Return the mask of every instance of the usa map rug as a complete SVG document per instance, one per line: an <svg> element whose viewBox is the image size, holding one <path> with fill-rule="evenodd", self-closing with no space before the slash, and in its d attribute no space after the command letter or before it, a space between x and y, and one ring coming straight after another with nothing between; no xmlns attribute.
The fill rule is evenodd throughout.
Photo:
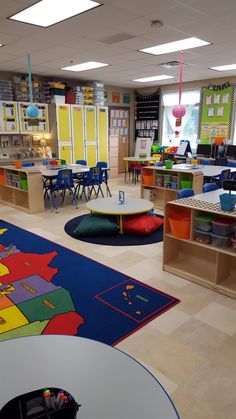
<svg viewBox="0 0 236 419"><path fill-rule="evenodd" d="M44 334L62 334L79 336L97 340L110 345L114 345L178 303L179 300L147 285L64 247L4 221L0 219L0 341L17 337Z"/></svg>

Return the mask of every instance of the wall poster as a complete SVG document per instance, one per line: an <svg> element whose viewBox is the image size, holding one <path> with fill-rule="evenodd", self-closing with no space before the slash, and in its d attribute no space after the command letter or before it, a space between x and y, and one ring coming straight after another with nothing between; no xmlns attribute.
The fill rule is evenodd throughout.
<svg viewBox="0 0 236 419"><path fill-rule="evenodd" d="M200 120L200 137L201 143L209 143L213 142L215 138L222 137L226 140L230 140L231 131L232 113L232 109L234 93L234 87L227 82L220 86L215 86L211 85L207 88L202 88L201 95Z"/></svg>

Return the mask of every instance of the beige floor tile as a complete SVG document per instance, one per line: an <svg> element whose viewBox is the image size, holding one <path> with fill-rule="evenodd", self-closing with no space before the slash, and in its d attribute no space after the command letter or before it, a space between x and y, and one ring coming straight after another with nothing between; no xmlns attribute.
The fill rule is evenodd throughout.
<svg viewBox="0 0 236 419"><path fill-rule="evenodd" d="M196 318L209 325L216 328L216 329L221 331L232 336L236 331L236 311L228 308L224 306L217 303L212 303L194 315Z"/></svg>
<svg viewBox="0 0 236 419"><path fill-rule="evenodd" d="M169 335L190 319L189 315L179 310L177 309L179 308L174 307L154 320L150 322L150 326L158 330L167 335Z"/></svg>
<svg viewBox="0 0 236 419"><path fill-rule="evenodd" d="M53 233L45 230L41 228L37 227L30 227L32 228L28 228L28 232L29 231L35 234L45 238L49 240L60 240L60 236Z"/></svg>
<svg viewBox="0 0 236 419"><path fill-rule="evenodd" d="M159 371L155 369L150 365L138 359L136 360L139 362L156 378L168 393L170 395L171 395L175 392L178 387L177 384L172 381L167 377Z"/></svg>

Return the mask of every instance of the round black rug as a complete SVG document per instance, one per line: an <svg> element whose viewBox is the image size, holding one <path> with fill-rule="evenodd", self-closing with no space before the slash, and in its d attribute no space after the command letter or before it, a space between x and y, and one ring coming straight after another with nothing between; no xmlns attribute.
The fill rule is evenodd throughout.
<svg viewBox="0 0 236 419"><path fill-rule="evenodd" d="M67 234L72 237L78 240L87 242L95 244L115 246L125 246L142 245L151 244L159 242L163 240L163 225L156 231L148 235L134 234L115 234L103 236L76 236L73 232L77 225L81 222L83 218L89 216L86 214L81 216L74 218L66 223L64 229ZM163 218L162 216L158 215L159 218Z"/></svg>

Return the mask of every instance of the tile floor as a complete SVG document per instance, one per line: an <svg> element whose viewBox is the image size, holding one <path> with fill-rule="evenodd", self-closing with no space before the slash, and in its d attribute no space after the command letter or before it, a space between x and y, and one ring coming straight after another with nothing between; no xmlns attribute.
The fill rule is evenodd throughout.
<svg viewBox="0 0 236 419"><path fill-rule="evenodd" d="M236 419L236 300L232 299L173 275L162 271L162 243L143 246L114 247L95 245L75 240L66 235L63 228L66 221L78 215L86 212L84 201L81 201L77 210L68 203L63 208L59 208L59 213L51 213L49 207L43 214L31 215L17 211L12 208L0 205L0 218L13 223L18 226L63 245L95 260L105 264L165 292L169 293L181 300L179 304L120 343L116 346L131 355L148 368L159 380L171 396L182 419ZM125 184L122 176L110 180L110 185L113 195L118 197L118 189L124 190L130 196L140 196L140 185Z"/></svg>

